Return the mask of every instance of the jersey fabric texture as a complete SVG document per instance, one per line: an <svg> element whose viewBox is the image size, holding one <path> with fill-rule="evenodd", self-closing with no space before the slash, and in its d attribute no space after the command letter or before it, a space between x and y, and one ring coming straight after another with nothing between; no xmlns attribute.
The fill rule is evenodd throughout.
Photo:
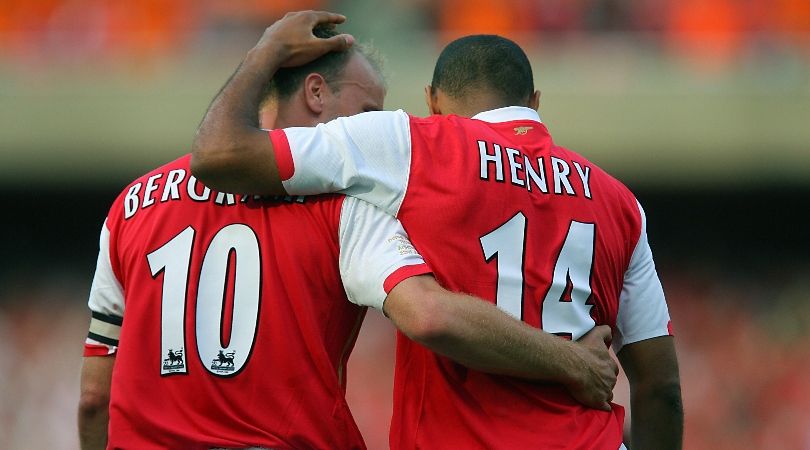
<svg viewBox="0 0 810 450"><path fill-rule="evenodd" d="M556 145L535 111L527 108L510 107L482 113L471 119L454 116L412 117L401 111L368 113L312 127L271 131L280 171L289 177L282 182L290 194L339 191L368 201L398 217L443 286L487 299L521 320L567 339L578 339L597 323L613 327L615 351L627 344L669 334L669 314L647 241L644 214L630 190L579 154ZM624 409L615 404L611 413L582 407L560 385L540 384L470 370L400 335L398 340L391 449L433 448L506 449L520 448L617 449L621 445Z"/></svg>
<svg viewBox="0 0 810 450"><path fill-rule="evenodd" d="M381 308L387 291L409 276L430 272L396 220L367 203L343 196L266 198L217 193L197 182L190 172L188 155L137 179L114 201L101 233L99 258L89 300L92 318L85 349L85 356L115 354L110 405L109 448L241 448L253 446L278 449L307 448L366 448L344 399L346 362L368 305Z"/></svg>

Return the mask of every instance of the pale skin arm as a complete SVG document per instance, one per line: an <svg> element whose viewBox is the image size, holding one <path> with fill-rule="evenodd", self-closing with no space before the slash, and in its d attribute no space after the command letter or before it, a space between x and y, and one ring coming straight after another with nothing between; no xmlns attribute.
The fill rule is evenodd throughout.
<svg viewBox="0 0 810 450"><path fill-rule="evenodd" d="M633 450L655 449L660 450L678 450L682 448L684 415L683 411L677 358L672 336L663 336L625 345L617 355L627 375L630 386L631 404L631 441L628 446Z"/></svg>
<svg viewBox="0 0 810 450"><path fill-rule="evenodd" d="M606 326L596 327L577 343L570 342L539 330L509 316L490 303L468 295L453 293L442 288L431 275L422 275L406 279L391 290L384 304L383 311L400 330L413 340L472 369L539 381L563 384L575 399L587 406L609 411L618 369L607 349L610 339L610 329Z"/></svg>
<svg viewBox="0 0 810 450"><path fill-rule="evenodd" d="M326 12L305 11L288 14L268 28L212 102L197 131L192 147L191 170L194 176L207 186L220 191L280 195L286 194L278 173L273 145L266 132L261 129L258 122L260 102L264 88L279 68L302 65L330 51L346 51L355 41L350 35L343 34L327 39L316 38L312 31L318 25L338 24L345 21L345 16Z"/></svg>
<svg viewBox="0 0 810 450"><path fill-rule="evenodd" d="M108 411L112 371L115 360L115 355L110 356L96 356L84 357L81 371L80 396L78 411L78 425L81 450L94 450L106 448L109 416Z"/></svg>
<svg viewBox="0 0 810 450"><path fill-rule="evenodd" d="M389 296L386 311L407 335L474 368L539 380L560 382L566 385L576 398L594 407L609 409L608 401L616 378L615 367L605 348L605 335L609 336L609 331L597 328L585 342L593 341L594 345L577 346L533 329L511 318L485 302L442 290L439 296L435 290L426 291L428 283L402 282ZM309 11L289 14L266 30L263 36L213 101L199 128L193 144L191 164L192 173L205 185L220 191L266 194L285 194L278 171L272 142L258 124L258 110L263 89L279 68L304 64L330 51L344 51L352 45L354 39L346 34L327 39L316 38L311 31L317 25L342 23L346 18L336 14ZM423 314L425 305L407 302L404 311L398 310L402 302L395 300L406 287L417 289L405 298L417 298L429 303L430 311L439 315ZM469 307L461 311L458 307L465 304ZM457 305L449 301L463 299ZM418 311L408 310L409 305Z"/></svg>

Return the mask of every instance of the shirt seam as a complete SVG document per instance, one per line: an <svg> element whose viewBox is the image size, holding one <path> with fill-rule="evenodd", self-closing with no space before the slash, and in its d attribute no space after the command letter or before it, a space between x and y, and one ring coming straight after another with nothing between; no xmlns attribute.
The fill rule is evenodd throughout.
<svg viewBox="0 0 810 450"><path fill-rule="evenodd" d="M639 342L645 340L665 336L671 336L668 329L667 324L644 332L637 332L630 336L623 336L620 349L627 345Z"/></svg>
<svg viewBox="0 0 810 450"><path fill-rule="evenodd" d="M412 125L411 116L403 111L402 114L404 114L407 121L406 139L407 149L408 149L407 154L408 161L407 162L407 170L405 176L405 181L401 195L399 195L400 198L394 210L394 217L399 217L399 213L408 195L412 169L413 157L412 130Z"/></svg>

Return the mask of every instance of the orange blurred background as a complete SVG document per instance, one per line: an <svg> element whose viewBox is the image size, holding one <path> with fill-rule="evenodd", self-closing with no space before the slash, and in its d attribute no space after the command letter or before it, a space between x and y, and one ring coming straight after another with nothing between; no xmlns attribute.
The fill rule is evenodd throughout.
<svg viewBox="0 0 810 450"><path fill-rule="evenodd" d="M0 273L0 364L6 379L0 385L0 448L78 448L75 420L81 347L89 319L85 304L97 249L97 233L110 202L127 181L185 151L205 106L264 28L290 9L325 8L348 14L347 30L373 42L387 56L390 87L387 107L424 115L420 88L429 81L433 60L444 43L466 33L496 33L511 36L527 48L542 95L541 114L558 139L624 179L637 194L648 213L650 237L671 308L680 360L686 418L685 449L810 448L810 249L805 212L810 201L810 5L807 0L403 0L382 4L367 0L226 1L222 0L0 0L0 206L3 210ZM370 311L350 362L348 398L371 450L387 448L387 427L391 412L394 335L390 322ZM627 405L627 385L621 380L616 401Z"/></svg>

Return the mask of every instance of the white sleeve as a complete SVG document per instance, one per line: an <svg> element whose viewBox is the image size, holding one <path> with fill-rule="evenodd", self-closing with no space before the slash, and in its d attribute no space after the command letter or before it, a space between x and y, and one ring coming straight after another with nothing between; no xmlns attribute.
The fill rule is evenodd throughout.
<svg viewBox="0 0 810 450"><path fill-rule="evenodd" d="M338 192L359 198L377 206L396 217L407 187L411 156L410 118L403 110L371 112L340 118L312 128L291 128L271 131L270 135L276 150L276 158L286 191L292 195L303 195Z"/></svg>
<svg viewBox="0 0 810 450"><path fill-rule="evenodd" d="M613 341L614 351L618 353L624 345L652 338L671 334L669 314L662 286L656 271L646 232L646 219L642 206L638 204L641 217L641 230L639 239L631 258L629 266L625 274L620 300L616 325L618 332Z"/></svg>
<svg viewBox="0 0 810 450"><path fill-rule="evenodd" d="M88 303L92 316L86 344L98 346L104 345L110 348L110 353L114 352L117 346L124 312L124 293L119 281L114 274L110 260L109 242L110 238L110 232L105 221L100 234L99 245L99 252L95 274L92 283Z"/></svg>
<svg viewBox="0 0 810 450"><path fill-rule="evenodd" d="M413 246L399 221L370 204L352 197L346 197L342 206L339 231L340 248L339 267L345 290L350 301L362 306L370 306L381 310L388 293L400 282L410 277L431 272L421 256Z"/></svg>

